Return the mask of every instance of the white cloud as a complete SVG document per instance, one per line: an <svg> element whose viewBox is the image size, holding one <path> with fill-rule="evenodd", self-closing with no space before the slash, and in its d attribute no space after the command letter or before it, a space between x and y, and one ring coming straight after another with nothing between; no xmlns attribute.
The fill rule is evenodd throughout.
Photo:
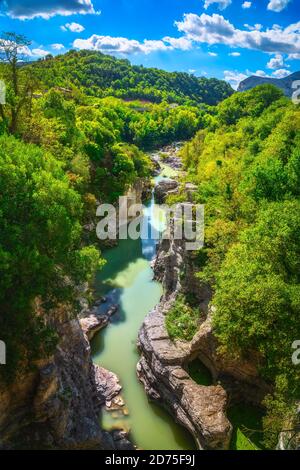
<svg viewBox="0 0 300 470"><path fill-rule="evenodd" d="M190 69L189 68L188 73L193 74L195 74L196 70L197 69Z"/></svg>
<svg viewBox="0 0 300 470"><path fill-rule="evenodd" d="M41 48L35 48L31 50L33 56L42 57L43 57L49 54L49 52Z"/></svg>
<svg viewBox="0 0 300 470"><path fill-rule="evenodd" d="M280 12L285 9L290 2L292 0L270 0L269 5L268 3L267 9L276 12Z"/></svg>
<svg viewBox="0 0 300 470"><path fill-rule="evenodd" d="M191 46L191 41L185 37L181 38L176 38L166 37L161 40L145 40L142 42L122 37L100 36L95 34L87 39L76 39L73 43L73 47L79 49L85 49L101 51L101 52L109 54L121 54L128 55L136 53L141 53L148 54L157 51L164 51L177 49L182 50L188 50Z"/></svg>
<svg viewBox="0 0 300 470"><path fill-rule="evenodd" d="M210 5L214 4L218 4L218 8L221 10L223 10L227 8L232 2L232 0L204 0L204 8L207 9L208 9Z"/></svg>
<svg viewBox="0 0 300 470"><path fill-rule="evenodd" d="M224 71L224 79L228 82L229 82L231 86L235 89L237 89L240 83L241 82L247 78L248 78L248 75L235 71L226 71L228 70Z"/></svg>
<svg viewBox="0 0 300 470"><path fill-rule="evenodd" d="M192 42L188 39L185 37L177 38L173 38L168 36L163 38L163 41L169 44L175 49L186 50L190 50L192 47Z"/></svg>
<svg viewBox="0 0 300 470"><path fill-rule="evenodd" d="M224 70L224 79L229 82L231 86L235 89L237 89L240 83L241 82L247 78L254 75L257 76L265 78L267 75L264 71L260 70L258 70L254 73L248 70L247 69L246 73L242 73L237 71L230 71L226 70L225 72Z"/></svg>
<svg viewBox="0 0 300 470"><path fill-rule="evenodd" d="M51 47L52 49L56 50L60 50L64 49L64 45L59 43L54 43L56 44L52 44Z"/></svg>
<svg viewBox="0 0 300 470"><path fill-rule="evenodd" d="M248 71L246 72L250 74L248 75L253 75L264 78L267 78L268 76L265 71L262 70L258 70L254 73L252 73Z"/></svg>
<svg viewBox="0 0 300 470"><path fill-rule="evenodd" d="M208 56L209 55L212 57L216 57L219 55L217 53L213 52L208 52Z"/></svg>
<svg viewBox="0 0 300 470"><path fill-rule="evenodd" d="M184 15L183 21L176 22L179 31L185 33L188 39L201 43L206 43L210 45L217 44L224 44L233 47L238 47L257 50L270 53L282 53L293 54L300 53L300 22L290 25L284 29L280 27L274 26L263 31L256 30L250 31L238 29L221 15L217 14L209 15L203 13L199 16L195 14L190 13Z"/></svg>
<svg viewBox="0 0 300 470"><path fill-rule="evenodd" d="M241 56L241 53L239 52L232 52L227 55L234 57L238 57Z"/></svg>
<svg viewBox="0 0 300 470"><path fill-rule="evenodd" d="M276 70L276 71L272 73L272 76L279 79L284 78L291 74L291 72L289 70L285 69L280 69Z"/></svg>
<svg viewBox="0 0 300 470"><path fill-rule="evenodd" d="M22 20L40 17L44 19L48 19L56 15L67 16L75 14L100 14L100 12L96 12L93 5L92 0L53 0L46 2L42 2L38 0L6 0L5 2L1 1L4 5L8 15L13 18L17 18Z"/></svg>
<svg viewBox="0 0 300 470"><path fill-rule="evenodd" d="M82 25L78 23L73 22L71 23L67 23L63 26L61 26L61 29L64 31L70 31L75 33L79 33L84 31L85 29Z"/></svg>
<svg viewBox="0 0 300 470"><path fill-rule="evenodd" d="M282 55L280 54L276 54L274 58L270 59L271 60L267 63L267 67L270 69L279 69L283 67L284 65L284 60Z"/></svg>
<svg viewBox="0 0 300 470"><path fill-rule="evenodd" d="M244 28L245 27L251 31L260 31L263 27L262 25L257 23L258 24L256 24L253 26L252 26L248 24L244 24Z"/></svg>
<svg viewBox="0 0 300 470"><path fill-rule="evenodd" d="M249 1L245 1L242 5L243 10L244 9L248 9L251 8L252 4L253 3Z"/></svg>
<svg viewBox="0 0 300 470"><path fill-rule="evenodd" d="M43 57L49 54L49 51L42 49L42 47L30 49L29 47L25 46L23 47L18 48L18 53L22 56L29 57L33 59L37 58L38 57Z"/></svg>

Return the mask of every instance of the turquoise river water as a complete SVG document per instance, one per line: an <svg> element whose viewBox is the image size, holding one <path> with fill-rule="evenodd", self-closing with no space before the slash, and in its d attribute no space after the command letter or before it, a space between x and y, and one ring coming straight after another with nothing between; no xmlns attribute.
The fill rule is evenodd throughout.
<svg viewBox="0 0 300 470"><path fill-rule="evenodd" d="M147 313L158 303L162 294L162 286L153 280L153 272L149 264L155 255L157 241L149 239L141 240L128 240L120 240L117 247L105 251L103 255L107 262L106 266L100 271L97 277L97 294L106 296L108 301L105 305L105 309L111 304L119 304L119 310L108 327L97 334L92 343L92 350L94 362L116 373L120 379L123 389L121 394L126 404L122 410L114 411L106 411L102 413L101 424L104 429L109 430L116 428L124 429L130 432L130 439L139 449L156 450L190 450L195 449L195 443L189 433L174 421L172 417L158 405L149 402L142 386L139 382L136 375L136 367L139 357L136 345L139 330ZM154 210L154 202L153 197L144 212L143 223L147 224L149 228L154 225L160 231L162 223L161 218ZM156 177L156 183L164 176Z"/></svg>

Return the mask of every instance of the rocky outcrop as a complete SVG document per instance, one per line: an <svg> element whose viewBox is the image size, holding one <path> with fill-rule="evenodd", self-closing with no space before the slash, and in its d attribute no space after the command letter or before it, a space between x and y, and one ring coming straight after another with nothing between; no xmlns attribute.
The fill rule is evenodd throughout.
<svg viewBox="0 0 300 470"><path fill-rule="evenodd" d="M226 392L219 385L208 387L198 385L190 378L183 366L189 357L189 344L179 342L175 344L169 338L165 326L164 312L161 304L147 316L139 335L138 347L143 354L137 368L137 374L144 387L149 398L158 402L174 415L176 420L190 431L200 449L226 449L229 445L231 434L231 425L227 419L225 413L227 401Z"/></svg>
<svg viewBox="0 0 300 470"><path fill-rule="evenodd" d="M178 153L182 146L182 142L178 142L171 145L169 145L163 148L159 155L160 157L160 161L165 164L172 168L173 170L178 171L178 172L182 170L182 161L180 157L179 158Z"/></svg>
<svg viewBox="0 0 300 470"><path fill-rule="evenodd" d="M189 430L200 448L207 449L228 449L232 428L226 416L226 407L239 402L246 402L258 405L269 390L268 385L261 380L257 371L258 358L253 356L249 358L229 358L220 356L218 352L218 343L213 333L212 322L213 309L209 307L211 296L211 290L209 286L200 282L195 276L195 266L194 253L185 250L185 240L170 239L163 239L160 244L156 259L153 265L155 278L163 283L164 295L159 305L146 317L139 334L138 346L141 353L141 358L137 368L138 377L144 386L149 398L157 401L171 412L177 421ZM193 295L201 313L199 329L191 342L171 342L165 326L165 316L180 292ZM188 364L197 358L211 371L214 386L204 386L196 384L186 372Z"/></svg>
<svg viewBox="0 0 300 470"><path fill-rule="evenodd" d="M150 398L157 401L171 412L177 421L189 430L200 449L224 449L228 448L231 436L232 427L226 416L227 398L226 392L219 384L207 387L196 384L190 377L186 371L186 366L190 360L191 355L190 344L186 342L172 342L169 337L165 325L165 316L176 297L178 293L185 290L185 284L188 284L190 290L197 293L198 302L205 306L210 295L210 289L206 286L195 286L193 259L192 253L185 250L185 241L176 239L162 239L154 265L155 278L163 282L165 294L160 304L146 317L139 334L138 346L141 353L141 358L137 368L138 377L144 385L146 392Z"/></svg>
<svg viewBox="0 0 300 470"><path fill-rule="evenodd" d="M85 334L88 340L91 341L97 332L106 327L109 323L111 316L115 314L118 310L118 306L116 305L110 307L105 314L99 312L96 306L90 311L85 312L83 318L80 318L80 325L84 334Z"/></svg>
<svg viewBox="0 0 300 470"><path fill-rule="evenodd" d="M119 381L117 375L112 372L105 369L97 365L94 365L94 373L96 388L96 393L95 397L101 407L103 404L109 408L113 399L118 396L122 388Z"/></svg>
<svg viewBox="0 0 300 470"><path fill-rule="evenodd" d="M101 430L99 423L99 415L100 407L120 392L120 386L117 377L104 369L93 365L90 352L90 346L77 318L72 318L70 313L60 314L56 326L56 330L60 340L53 357L35 364L36 369L19 375L14 383L7 386L0 386L0 449L17 449L21 448L44 449L116 449L129 444L127 438L122 444L118 435L116 443L113 436Z"/></svg>
<svg viewBox="0 0 300 470"><path fill-rule="evenodd" d="M165 178L165 179L161 180L156 186L154 191L155 201L160 204L164 203L168 195L175 194L178 192L178 182L174 180Z"/></svg>
<svg viewBox="0 0 300 470"><path fill-rule="evenodd" d="M233 358L218 354L218 343L213 333L212 320L212 313L213 309L211 309L205 321L200 327L190 344L190 355L191 359L198 358L210 371L215 382L220 382L228 394L229 404L233 403L244 402L259 406L266 394L271 391L270 386L262 380L258 373L257 366L259 363L259 358L256 353L251 357L244 357Z"/></svg>

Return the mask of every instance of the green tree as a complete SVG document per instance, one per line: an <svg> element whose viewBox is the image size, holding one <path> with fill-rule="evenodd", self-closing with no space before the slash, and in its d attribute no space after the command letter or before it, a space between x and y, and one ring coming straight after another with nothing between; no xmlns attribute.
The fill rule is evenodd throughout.
<svg viewBox="0 0 300 470"><path fill-rule="evenodd" d="M1 307L0 322L1 334L7 345L9 362L6 372L13 374L20 365L27 367L36 359L53 351L55 335L50 325L55 323L55 319L46 314L62 302L73 306L76 299L76 285L91 278L94 271L100 264L99 252L92 247L84 247L81 243L81 231L82 204L80 195L71 188L60 164L53 157L37 147L19 142L16 138L1 136L0 141L0 302Z"/></svg>
<svg viewBox="0 0 300 470"><path fill-rule="evenodd" d="M0 62L3 63L0 76L4 79L6 86L6 105L0 104L0 115L5 122L8 118L8 126L9 130L12 134L16 134L19 129L21 113L26 109L27 114L30 114L33 89L36 85L36 81L32 70L27 70L23 74L19 65L19 61L24 60L26 50L31 42L24 36L8 32L3 34L0 40Z"/></svg>

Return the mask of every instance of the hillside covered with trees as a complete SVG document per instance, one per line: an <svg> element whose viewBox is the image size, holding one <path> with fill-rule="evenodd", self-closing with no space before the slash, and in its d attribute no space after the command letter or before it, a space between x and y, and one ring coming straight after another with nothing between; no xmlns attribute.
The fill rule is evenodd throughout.
<svg viewBox="0 0 300 470"><path fill-rule="evenodd" d="M274 393L265 399L268 412L265 418L266 443L269 448L275 446L279 430L297 425L297 401L300 395L300 369L292 362L292 344L300 330L300 215L300 108L282 95L280 90L270 85L263 85L249 91L236 94L221 103L207 118L207 127L199 131L193 140L184 146L182 156L188 174L186 178L198 185L195 199L198 203L205 204L206 216L205 246L198 254L199 271L198 278L213 287L214 295L212 300L215 310L213 318L215 333L220 343L220 352L229 356L256 357L260 372L267 382L274 387Z"/></svg>
<svg viewBox="0 0 300 470"><path fill-rule="evenodd" d="M190 74L176 72L172 73L157 69L131 65L127 59L119 59L99 52L82 50L82 51L71 51L66 54L53 58L49 57L33 65L36 72L46 86L50 87L54 86L69 87L75 86L92 96L99 97L113 96L129 100L144 100L157 103L164 101L181 104L202 104L214 105L234 93L231 87L227 82L216 79L200 78Z"/></svg>
<svg viewBox="0 0 300 470"><path fill-rule="evenodd" d="M58 343L55 327L57 309L66 306L76 314L78 308L78 287L93 282L96 270L102 267L103 261L99 248L84 230L95 215L98 203L115 203L138 179L150 180L153 165L146 151L177 141L187 141L180 152L186 172L185 181L196 185L195 202L205 205L205 247L196 254L199 278L213 290L212 305L216 308L213 320L222 355L257 356L260 374L274 390L266 399L265 436L267 446L275 448L278 433L286 423L294 426L300 381L299 370L291 361L291 345L300 329L300 109L272 85L264 85L245 92L232 94L232 87L221 81L133 66L127 61L90 51L73 52L20 67L20 48L28 44L26 38L9 33L0 42L0 79L6 83L6 104L0 104L0 330L5 339L10 362L1 372L0 380L8 384L14 381L21 371L32 370L33 362L52 355ZM180 305L180 310L194 323L186 338L190 340L197 321L195 313ZM186 194L171 197L170 202L183 201ZM176 313L169 320L169 328L174 329Z"/></svg>
<svg viewBox="0 0 300 470"><path fill-rule="evenodd" d="M29 44L27 38L8 32L0 42L0 77L6 84L6 104L0 104L0 198L0 272L1 276L0 303L6 314L0 314L0 327L6 338L7 354L12 358L5 370L6 379L11 380L20 368L26 369L33 360L51 353L56 343L55 332L50 326L53 309L60 302L76 304L76 285L92 278L101 261L98 249L87 243L83 228L95 216L97 205L102 202L115 203L139 178L150 178L152 166L150 159L143 151L176 141L189 139L204 125L203 118L205 111L194 101L193 105L171 105L161 99L171 80L171 75L161 71L134 70L129 63L98 54L70 52L66 55L25 66L20 66L21 50ZM123 86L127 88L125 76L137 77L139 72L154 83L160 103L125 100L112 96L115 85L114 77L123 76ZM182 102L186 100L188 92L180 78L176 86ZM46 318L36 315L38 307L32 307L39 298ZM232 91L222 82L215 82L224 88L226 97ZM187 83L198 82L193 77L186 76ZM103 94L98 86L92 87L90 79L101 85ZM157 75L161 75L164 85L157 82ZM176 83L176 73L172 78Z"/></svg>

